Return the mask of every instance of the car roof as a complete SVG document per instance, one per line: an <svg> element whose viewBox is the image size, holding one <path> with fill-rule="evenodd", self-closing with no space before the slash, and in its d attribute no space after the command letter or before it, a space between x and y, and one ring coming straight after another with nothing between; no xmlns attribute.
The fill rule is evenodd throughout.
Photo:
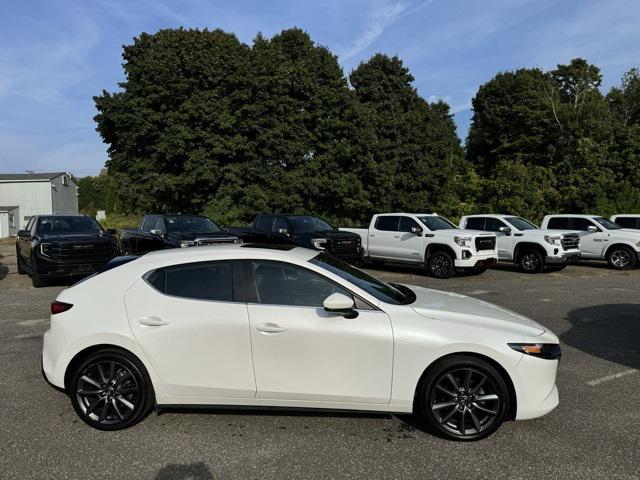
<svg viewBox="0 0 640 480"><path fill-rule="evenodd" d="M593 214L551 214L549 215L544 216L547 217L555 217L570 218L568 217L575 218L584 218L601 217L601 215Z"/></svg>
<svg viewBox="0 0 640 480"><path fill-rule="evenodd" d="M464 215L463 218L484 217L491 217L495 218L508 217L514 217L518 215L507 214L503 214L489 213L487 214L480 214Z"/></svg>
<svg viewBox="0 0 640 480"><path fill-rule="evenodd" d="M213 244L211 245L159 250L145 254L140 259L139 264L161 264L182 263L228 259L250 259L250 258L287 261L288 260L307 261L318 255L319 251L301 247L257 244Z"/></svg>
<svg viewBox="0 0 640 480"><path fill-rule="evenodd" d="M375 215L380 216L386 216L403 215L424 216L440 216L436 213L422 213L402 212L392 212L390 213L380 213Z"/></svg>
<svg viewBox="0 0 640 480"><path fill-rule="evenodd" d="M630 218L640 217L640 213L638 214L615 214L610 217L613 218L617 218L621 217L623 218L632 217Z"/></svg>

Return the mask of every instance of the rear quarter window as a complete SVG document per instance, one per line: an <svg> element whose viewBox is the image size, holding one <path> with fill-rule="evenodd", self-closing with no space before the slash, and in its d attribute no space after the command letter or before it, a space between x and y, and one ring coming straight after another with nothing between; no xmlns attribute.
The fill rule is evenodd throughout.
<svg viewBox="0 0 640 480"><path fill-rule="evenodd" d="M233 301L233 261L217 261L215 262L201 262L171 266L155 270L145 275L145 280L157 290L168 295L182 298L213 301Z"/></svg>
<svg viewBox="0 0 640 480"><path fill-rule="evenodd" d="M549 219L547 226L548 229L568 229L568 227L569 219L565 217L555 217L557 218L553 218Z"/></svg>

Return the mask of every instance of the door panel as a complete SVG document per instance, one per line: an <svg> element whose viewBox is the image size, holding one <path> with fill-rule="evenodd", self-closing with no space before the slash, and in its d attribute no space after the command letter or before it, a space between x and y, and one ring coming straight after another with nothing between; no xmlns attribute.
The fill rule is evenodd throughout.
<svg viewBox="0 0 640 480"><path fill-rule="evenodd" d="M423 237L419 236L411 231L412 226L425 230L416 221L409 217L400 216L398 231L395 237L394 248L393 252L394 256L400 260L415 262L420 262L424 261Z"/></svg>
<svg viewBox="0 0 640 480"><path fill-rule="evenodd" d="M602 231L598 226L587 218L578 217L574 217L569 219L569 225L571 230L577 230L580 237L581 244L580 247L582 257L591 258L597 258L601 257L604 249L608 244L608 235ZM600 231L594 232L588 231L588 226L595 226Z"/></svg>
<svg viewBox="0 0 640 480"><path fill-rule="evenodd" d="M485 231L487 231L495 234L499 258L506 260L510 260L514 257L512 255L513 247L512 249L513 242L514 230L499 219L491 217L485 217ZM503 232L499 231L499 227L509 227L512 231L510 236Z"/></svg>
<svg viewBox="0 0 640 480"><path fill-rule="evenodd" d="M378 311L360 311L357 318L347 319L338 314L326 312L322 307L304 307L273 305L248 304L257 392L257 398L337 402L347 402L385 404L390 402L393 358L393 344L390 320L385 313Z"/></svg>
<svg viewBox="0 0 640 480"><path fill-rule="evenodd" d="M398 230L397 232L399 217L395 216L381 216L376 219L374 227L369 229L368 247L369 251L369 255L379 258L393 259L398 257L394 252L396 248L397 237L399 234Z"/></svg>
<svg viewBox="0 0 640 480"><path fill-rule="evenodd" d="M246 303L220 302L176 297L162 294L141 278L125 295L125 305L133 333L159 377L168 395L179 396L253 398L255 394L255 382L253 374L248 314Z"/></svg>

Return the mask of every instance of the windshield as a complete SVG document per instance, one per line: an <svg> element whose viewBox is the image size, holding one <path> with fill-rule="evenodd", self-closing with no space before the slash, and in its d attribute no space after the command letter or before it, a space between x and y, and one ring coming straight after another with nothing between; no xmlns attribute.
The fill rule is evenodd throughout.
<svg viewBox="0 0 640 480"><path fill-rule="evenodd" d="M519 230L531 230L538 229L538 227L532 223L520 217L506 217L505 220L514 227Z"/></svg>
<svg viewBox="0 0 640 480"><path fill-rule="evenodd" d="M446 219L439 216L432 215L430 216L418 216L417 218L430 230L434 231L438 230L453 229L459 228Z"/></svg>
<svg viewBox="0 0 640 480"><path fill-rule="evenodd" d="M53 216L51 217L43 217L39 219L37 230L37 234L48 235L71 234L97 234L103 232L102 228L95 219L89 217L79 216Z"/></svg>
<svg viewBox="0 0 640 480"><path fill-rule="evenodd" d="M291 225L295 233L308 233L322 231L330 231L334 230L333 227L319 217L311 216L289 216L287 218Z"/></svg>
<svg viewBox="0 0 640 480"><path fill-rule="evenodd" d="M399 285L394 285L385 283L366 273L325 253L321 253L309 261L313 264L321 267L337 275L362 289L379 300L387 303L399 305L404 304L409 304L415 301L415 295L409 288Z"/></svg>
<svg viewBox="0 0 640 480"><path fill-rule="evenodd" d="M595 217L594 220L606 229L610 230L614 230L621 229L622 227L616 223L613 222L605 218L601 217Z"/></svg>
<svg viewBox="0 0 640 480"><path fill-rule="evenodd" d="M165 218L168 232L171 233L176 232L202 234L220 232L220 228L212 221L206 217L194 216L166 216Z"/></svg>

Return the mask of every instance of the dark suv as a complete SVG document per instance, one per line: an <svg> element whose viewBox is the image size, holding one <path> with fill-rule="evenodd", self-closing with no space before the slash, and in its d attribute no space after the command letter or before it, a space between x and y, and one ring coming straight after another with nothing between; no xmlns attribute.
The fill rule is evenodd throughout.
<svg viewBox="0 0 640 480"><path fill-rule="evenodd" d="M24 230L18 232L16 244L17 267L20 274L30 274L34 287L46 286L47 281L57 278L79 278L96 272L111 259L118 255L118 243L113 229L105 231L97 221L91 217L82 215L41 215L32 217Z"/></svg>

